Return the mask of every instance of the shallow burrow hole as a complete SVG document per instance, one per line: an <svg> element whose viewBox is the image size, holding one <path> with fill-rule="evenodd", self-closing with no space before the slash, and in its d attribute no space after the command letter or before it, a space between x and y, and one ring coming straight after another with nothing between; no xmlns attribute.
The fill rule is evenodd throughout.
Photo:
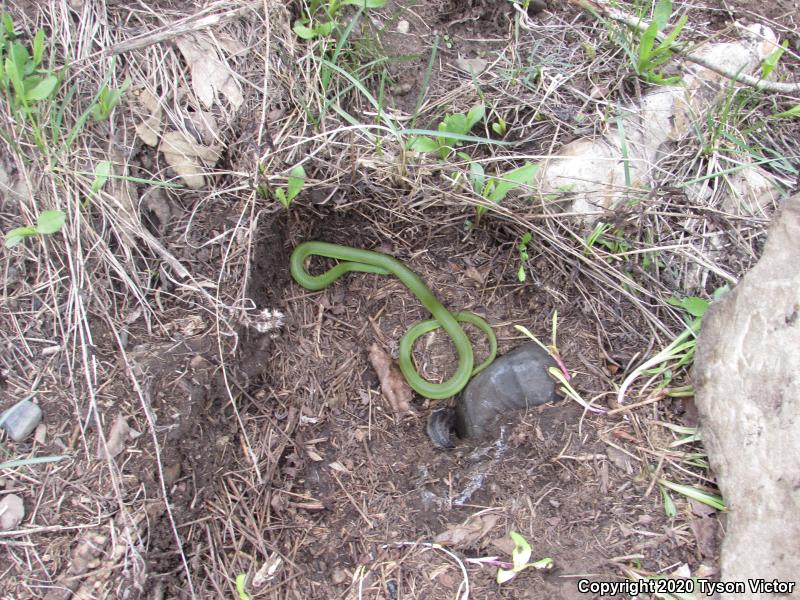
<svg viewBox="0 0 800 600"><path fill-rule="evenodd" d="M344 206L297 204L265 221L250 275L250 296L284 312L286 326L265 345L244 356L264 370L252 383L250 393L269 416L266 427L276 429L267 439L289 438L272 479L272 532L281 552L294 556L310 580L347 589L357 566L364 565L374 585L397 580L396 560L404 555L404 564L429 558L406 555L395 543L429 539L483 510L500 531L519 530L536 544L537 556L559 556L557 568L547 574L531 573L540 588L569 598L575 583L558 577L563 573L608 572L615 545L627 544L620 521L634 528L639 521L658 528L657 494L644 495L649 481L632 481L633 462L611 470L602 455L614 424L583 414L583 408L566 400L520 413L499 439L459 440L452 450L436 448L426 436L425 425L429 412L451 401L428 401L415 395L414 414L396 415L381 393L379 381L367 357L374 342L395 357L400 338L411 325L429 316L415 297L395 278L350 272L319 293L305 290L290 279L287 261L292 249L302 241L317 240L384 252L401 260L417 273L450 310L471 310L483 316L496 330L500 356L527 341L513 326L523 324L543 340L549 340L553 310L558 310L559 347L576 376L572 383L590 397L604 386L586 365L602 364L608 357L599 346L595 313L582 303L571 282L581 274L553 268L545 247L532 248L529 275L524 286L518 280L517 232L500 221L484 223L468 232L464 225L471 212L438 207L402 212L388 204L363 201ZM418 369L430 381L446 380L456 364L455 353L446 334L437 332L417 340L414 356ZM404 584L446 591L460 582L455 566L436 561L449 575L426 580L432 567L403 569ZM488 535L465 555L499 554L503 542ZM673 561L686 560L680 544L648 547L647 552L672 555ZM470 331L478 361L485 356L487 344L479 332ZM472 574L474 584L492 584L493 568ZM316 274L327 268L324 258L313 257L309 270Z"/></svg>

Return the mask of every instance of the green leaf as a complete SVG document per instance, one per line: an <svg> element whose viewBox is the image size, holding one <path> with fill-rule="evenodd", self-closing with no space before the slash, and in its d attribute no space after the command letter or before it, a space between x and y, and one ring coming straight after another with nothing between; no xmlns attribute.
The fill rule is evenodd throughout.
<svg viewBox="0 0 800 600"><path fill-rule="evenodd" d="M36 228L35 226L36 233L43 234L52 234L61 230L66 220L66 216L64 212L59 210L50 210L48 211L43 211L37 219Z"/></svg>
<svg viewBox="0 0 800 600"><path fill-rule="evenodd" d="M509 536L515 544L515 547L512 552L512 561L514 566L514 570L520 570L526 566L531 556L532 552L530 545L523 536L514 531L509 531Z"/></svg>
<svg viewBox="0 0 800 600"><path fill-rule="evenodd" d="M5 59L5 71L13 87L18 102L23 102L25 98L25 90L20 70L18 68L16 63L10 56Z"/></svg>
<svg viewBox="0 0 800 600"><path fill-rule="evenodd" d="M235 582L236 584L236 589L239 600L250 600L250 596L248 594L246 590L246 586L247 576L244 572L237 575Z"/></svg>
<svg viewBox="0 0 800 600"><path fill-rule="evenodd" d="M30 56L26 47L18 42L14 42L11 46L8 53L9 57L17 68L17 72L21 75L25 74L26 70L26 66L30 61Z"/></svg>
<svg viewBox="0 0 800 600"><path fill-rule="evenodd" d="M474 192L480 194L485 184L485 172L481 163L474 161L470 165L470 181Z"/></svg>
<svg viewBox="0 0 800 600"><path fill-rule="evenodd" d="M781 112L770 115L770 118L789 118L796 117L800 116L800 104L798 104L786 111Z"/></svg>
<svg viewBox="0 0 800 600"><path fill-rule="evenodd" d="M365 8L381 8L385 6L387 0L340 0L340 6L349 5Z"/></svg>
<svg viewBox="0 0 800 600"><path fill-rule="evenodd" d="M670 48L675 41L677 37L688 21L688 15L681 16L676 25L673 29L662 41L659 47Z"/></svg>
<svg viewBox="0 0 800 600"><path fill-rule="evenodd" d="M15 228L6 233L4 237L5 241L5 245L7 248L11 248L17 245L27 237L33 236L37 233L34 228L26 226L26 227Z"/></svg>
<svg viewBox="0 0 800 600"><path fill-rule="evenodd" d="M638 59L637 71L641 73L651 67L653 55L652 51L658 31L658 26L654 20L648 27L642 35L638 51Z"/></svg>
<svg viewBox="0 0 800 600"><path fill-rule="evenodd" d="M308 27L298 20L294 22L293 30L297 36L302 39L309 40L314 39L319 34L316 30Z"/></svg>
<svg viewBox="0 0 800 600"><path fill-rule="evenodd" d="M439 148L439 144L434 139L427 137L414 137L410 142L408 148L413 151L424 153L437 151Z"/></svg>
<svg viewBox="0 0 800 600"><path fill-rule="evenodd" d="M525 270L524 265L520 265L517 275L518 279L521 283L526 281L526 274Z"/></svg>
<svg viewBox="0 0 800 600"><path fill-rule="evenodd" d="M95 194L104 186L112 172L112 165L111 161L106 160L98 163L95 169L95 176L91 188L91 195Z"/></svg>
<svg viewBox="0 0 800 600"><path fill-rule="evenodd" d="M484 118L485 112L485 108L483 104L479 104L471 108L468 113L466 117L467 123L467 130L463 133L468 133L472 128L476 124Z"/></svg>
<svg viewBox="0 0 800 600"><path fill-rule="evenodd" d="M661 493L664 509L666 516L670 518L674 518L677 514L677 509L675 504L672 498L664 486L659 486Z"/></svg>
<svg viewBox="0 0 800 600"><path fill-rule="evenodd" d="M727 510L721 497L687 485L675 483L665 479L658 479L659 484L683 495L721 511Z"/></svg>
<svg viewBox="0 0 800 600"><path fill-rule="evenodd" d="M43 100L51 96L58 84L58 77L50 75L43 79L31 89L25 92L26 98L28 101L35 102Z"/></svg>
<svg viewBox="0 0 800 600"><path fill-rule="evenodd" d="M496 579L498 584L502 584L507 582L514 578L517 574L517 571L511 570L507 570L502 568L498 568Z"/></svg>
<svg viewBox="0 0 800 600"><path fill-rule="evenodd" d="M680 307L694 317L699 317L703 316L708 308L710 303L702 298L690 296L679 300L673 297L668 299L667 303L673 306Z"/></svg>
<svg viewBox="0 0 800 600"><path fill-rule="evenodd" d="M290 204L303 188L305 182L306 176L304 169L300 164L291 170L287 185L287 196L286 200Z"/></svg>
<svg viewBox="0 0 800 600"><path fill-rule="evenodd" d="M330 35L336 24L333 20L316 26L314 28L314 32L318 35L324 37Z"/></svg>
<svg viewBox="0 0 800 600"><path fill-rule="evenodd" d="M3 25L6 33L10 39L14 39L15 37L14 27L12 18L10 14L6 13L3 18Z"/></svg>
<svg viewBox="0 0 800 600"><path fill-rule="evenodd" d="M522 185L531 184L538 170L538 165L526 162L523 166L512 170L498 177L494 178L495 184L493 188L486 198L496 203L502 201L510 191Z"/></svg>
<svg viewBox="0 0 800 600"><path fill-rule="evenodd" d="M468 133L471 128L468 124L467 116L462 113L448 114L443 121L439 124L438 129L440 132L447 133L454 133L464 135Z"/></svg>
<svg viewBox="0 0 800 600"><path fill-rule="evenodd" d="M285 190L283 188L279 188L275 190L275 196L284 207L288 209L290 202L286 198Z"/></svg>
<svg viewBox="0 0 800 600"><path fill-rule="evenodd" d="M667 25L672 14L672 4L671 0L659 0L654 9L653 14L652 23L657 24L657 31L662 31Z"/></svg>
<svg viewBox="0 0 800 600"><path fill-rule="evenodd" d="M41 62L43 57L44 47L44 31L40 29L36 33L32 44L33 54L32 58L34 66L38 66Z"/></svg>
<svg viewBox="0 0 800 600"><path fill-rule="evenodd" d="M712 292L712 296L714 300L718 300L730 291L730 285L726 283L723 286L719 287Z"/></svg>
<svg viewBox="0 0 800 600"><path fill-rule="evenodd" d="M765 58L762 64L762 78L765 79L773 72L783 54L788 46L788 38L777 48Z"/></svg>

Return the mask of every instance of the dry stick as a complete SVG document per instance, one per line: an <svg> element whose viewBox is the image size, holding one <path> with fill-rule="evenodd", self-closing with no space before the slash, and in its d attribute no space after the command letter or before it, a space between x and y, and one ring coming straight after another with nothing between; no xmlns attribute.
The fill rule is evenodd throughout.
<svg viewBox="0 0 800 600"><path fill-rule="evenodd" d="M262 0L252 0L243 6L219 13L201 16L204 11L178 20L151 32L130 39L110 47L104 53L114 55L143 48L182 35L225 23L240 16L262 4Z"/></svg>
<svg viewBox="0 0 800 600"><path fill-rule="evenodd" d="M712 63L702 57L690 53L679 45L673 45L672 49L689 61L699 65L727 78L750 86L760 91L790 94L800 94L800 83L787 83L767 81L742 73L733 72ZM572 4L594 14L600 14L643 32L648 28L649 23L615 8L606 5L599 0L566 0ZM664 39L660 33L657 38Z"/></svg>

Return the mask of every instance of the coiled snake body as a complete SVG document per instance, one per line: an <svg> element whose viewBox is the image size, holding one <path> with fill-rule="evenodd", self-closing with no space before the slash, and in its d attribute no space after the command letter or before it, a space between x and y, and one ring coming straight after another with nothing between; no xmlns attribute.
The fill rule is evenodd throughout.
<svg viewBox="0 0 800 600"><path fill-rule="evenodd" d="M410 386L422 396L433 399L444 399L455 395L465 387L471 377L487 367L495 358L497 347L496 337L490 325L476 314L464 311L455 313L448 311L419 277L401 262L393 257L377 252L317 241L303 242L295 248L290 259L290 272L295 281L304 288L311 290L322 290L344 274L353 271L396 276L421 302L434 318L414 324L402 337L399 348L399 367ZM411 356L413 345L417 338L440 327L443 328L452 339L458 354L458 366L451 378L442 383L432 383L422 378L414 367ZM489 339L490 349L488 358L475 368L471 342L459 323L471 323L485 333ZM338 260L338 264L320 275L309 275L304 265L306 259L313 254Z"/></svg>

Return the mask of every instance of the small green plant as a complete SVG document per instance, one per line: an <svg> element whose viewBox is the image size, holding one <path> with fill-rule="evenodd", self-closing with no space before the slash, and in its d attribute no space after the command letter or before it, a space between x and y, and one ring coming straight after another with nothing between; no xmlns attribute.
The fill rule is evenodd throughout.
<svg viewBox="0 0 800 600"><path fill-rule="evenodd" d="M247 575L245 573L241 573L237 575L235 582L236 589L239 600L250 600L250 597L246 590Z"/></svg>
<svg viewBox="0 0 800 600"><path fill-rule="evenodd" d="M472 107L467 113L456 113L448 114L439 124L437 130L443 135L434 137L423 136L412 138L407 147L413 151L423 153L438 152L440 157L444 159L461 143L458 136L466 136L476 124L485 117L485 108L482 103Z"/></svg>
<svg viewBox="0 0 800 600"><path fill-rule="evenodd" d="M32 158L23 150L30 142L44 155L49 157L70 147L89 119L106 120L129 84L127 78L120 89L113 89L104 83L87 109L82 112L68 131L62 129L67 107L74 105L77 86L72 86L61 100L57 100L68 67L54 68L52 56L45 61L45 50L48 46L43 29L36 32L29 48L19 42L11 17L5 13L0 18L0 92L6 99L25 145L21 145L11 136L0 130L0 135L13 149L26 158ZM106 78L106 83L110 79L115 63L112 58L110 70Z"/></svg>
<svg viewBox="0 0 800 600"><path fill-rule="evenodd" d="M64 212L59 210L48 210L41 213L38 217L35 225L16 228L11 230L4 235L6 248L12 248L27 238L38 235L50 235L56 233L61 230L66 220L66 216Z"/></svg>
<svg viewBox="0 0 800 600"><path fill-rule="evenodd" d="M95 121L104 121L110 118L111 113L119 102L123 94L131 84L130 78L126 78L121 86L117 89L110 87L106 84L103 85L98 95L97 101L90 109L90 116Z"/></svg>
<svg viewBox="0 0 800 600"><path fill-rule="evenodd" d="M306 177L304 168L300 164L291 170L288 179L286 189L282 188L275 189L275 196L284 207L288 209L293 200L300 192L304 186Z"/></svg>
<svg viewBox="0 0 800 600"><path fill-rule="evenodd" d="M339 14L344 6L350 5L364 9L384 7L387 0L311 0L305 15L294 22L293 31L302 39L309 40L319 37L328 37L338 25Z"/></svg>
<svg viewBox="0 0 800 600"><path fill-rule="evenodd" d="M532 552L530 545L523 536L514 531L509 531L509 536L515 544L512 554L512 562L510 568L498 567L496 579L498 584L506 583L528 568L533 568L538 570L549 569L553 567L554 562L552 558L547 557L535 562L529 562Z"/></svg>
<svg viewBox="0 0 800 600"><path fill-rule="evenodd" d="M664 85L673 85L682 81L679 76L666 77L658 70L673 56L673 47L679 34L688 21L688 15L681 16L672 31L665 35L661 35L667 26L672 15L672 0L659 0L654 8L651 23L641 35L636 46L627 42L620 38L620 45L629 57L637 75L649 83Z"/></svg>
<svg viewBox="0 0 800 600"><path fill-rule="evenodd" d="M507 123L503 118L498 116L497 121L492 123L491 127L494 132L500 137L504 137L507 132Z"/></svg>
<svg viewBox="0 0 800 600"><path fill-rule="evenodd" d="M498 204L505 199L509 192L522 186L531 185L538 171L538 165L527 162L522 166L485 180L485 171L480 163L472 163L470 177L474 191L492 203ZM485 206L476 206L476 218L479 219L489 209ZM476 183L481 185L476 187Z"/></svg>
<svg viewBox="0 0 800 600"><path fill-rule="evenodd" d="M520 265L517 274L518 280L523 283L526 279L525 265L529 259L529 255L527 250L528 244L532 241L532 236L531 232L526 232L519 241L518 246Z"/></svg>
<svg viewBox="0 0 800 600"><path fill-rule="evenodd" d="M609 254L614 255L623 254L627 252L631 249L631 243L625 238L623 230L619 228L612 229L611 225L603 222L599 222L588 236L584 239L584 255L589 255L593 247L602 246ZM617 259L609 256L605 261L610 262Z"/></svg>
<svg viewBox="0 0 800 600"><path fill-rule="evenodd" d="M644 374L652 376L644 387L648 387L655 378L662 377L661 389L669 384L676 370L693 362L696 344L696 337L700 330L703 316L710 305L709 301L696 297L687 297L679 299L673 297L668 299L667 303L682 309L690 317L686 329L661 351L634 369L623 382L618 392L617 401L619 405L623 404L626 392L635 379ZM694 389L690 386L684 386L678 390L677 396L685 396L692 395ZM724 286L714 291L712 295L714 299L718 299L728 291L728 286Z"/></svg>
<svg viewBox="0 0 800 600"><path fill-rule="evenodd" d="M38 30L34 36L31 49L18 42L11 16L5 13L2 18L2 29L0 29L0 83L13 108L22 111L26 116L36 113L38 103L52 97L59 86L60 78L54 71L42 65L45 46L45 35L43 30Z"/></svg>

